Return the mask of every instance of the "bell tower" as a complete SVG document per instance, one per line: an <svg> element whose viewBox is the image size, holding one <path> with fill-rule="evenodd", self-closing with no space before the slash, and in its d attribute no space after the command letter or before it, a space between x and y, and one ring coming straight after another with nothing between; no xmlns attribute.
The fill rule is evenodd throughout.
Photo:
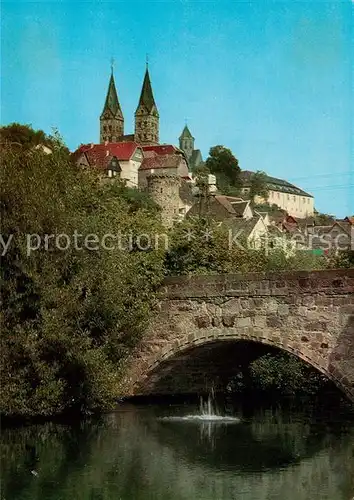
<svg viewBox="0 0 354 500"><path fill-rule="evenodd" d="M153 94L152 89L148 67L148 62L146 65L146 70L138 106L135 113L135 141L143 145L157 145L159 142L159 115Z"/></svg>
<svg viewBox="0 0 354 500"><path fill-rule="evenodd" d="M118 98L113 73L113 64L112 62L111 70L111 74L108 89L104 106L100 119L100 143L104 143L105 141L112 142L116 142L120 140L120 137L124 135L124 119Z"/></svg>
<svg viewBox="0 0 354 500"><path fill-rule="evenodd" d="M192 155L194 148L194 142L195 140L190 131L187 125L185 125L185 126L180 137L179 138L179 145L180 149L184 152L186 156L188 161L189 161Z"/></svg>

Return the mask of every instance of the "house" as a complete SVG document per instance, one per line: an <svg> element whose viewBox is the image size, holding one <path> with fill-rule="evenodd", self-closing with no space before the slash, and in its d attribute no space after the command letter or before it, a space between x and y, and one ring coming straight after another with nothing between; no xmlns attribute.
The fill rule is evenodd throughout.
<svg viewBox="0 0 354 500"><path fill-rule="evenodd" d="M349 221L344 220L342 221L335 221L331 226L315 226L308 232L308 248L312 249L321 250L325 252L336 252L343 250L354 250L354 225Z"/></svg>
<svg viewBox="0 0 354 500"><path fill-rule="evenodd" d="M296 186L284 180L269 176L267 175L265 180L268 188L268 198L267 200L257 195L254 200L256 204L262 204L267 202L271 205L275 204L280 208L284 210L290 215L297 218L305 218L314 215L314 200L313 196ZM243 182L242 192L245 196L249 195L251 184L251 179L255 172L247 171L242 171L241 176L242 184Z"/></svg>
<svg viewBox="0 0 354 500"><path fill-rule="evenodd" d="M256 215L250 219L240 218L228 218L222 223L225 228L229 230L229 241L236 244L236 240L239 245L245 244L249 247L256 249L261 248L267 236L268 232L267 227L262 217L258 215Z"/></svg>
<svg viewBox="0 0 354 500"><path fill-rule="evenodd" d="M77 149L73 155L74 160L78 166L90 167L98 170L103 176L110 178L117 177L125 181L128 187L138 187L138 172L144 158L142 148L136 142L129 142L111 143L107 142L102 144L94 144L82 145Z"/></svg>
<svg viewBox="0 0 354 500"><path fill-rule="evenodd" d="M239 218L248 220L254 216L250 205L250 201L244 200L240 198L222 195L217 195L211 196L209 195L205 201L202 197L199 197L189 211L187 216L190 217L198 215L207 215L215 221L221 222L228 218Z"/></svg>

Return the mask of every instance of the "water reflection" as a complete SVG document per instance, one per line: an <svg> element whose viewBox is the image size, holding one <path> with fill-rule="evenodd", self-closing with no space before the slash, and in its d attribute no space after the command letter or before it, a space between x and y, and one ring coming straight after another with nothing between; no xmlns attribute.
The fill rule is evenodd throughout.
<svg viewBox="0 0 354 500"><path fill-rule="evenodd" d="M239 499L252 500L349 500L354 494L354 434L351 422L344 419L335 426L327 418L317 419L301 414L270 410L259 410L252 415L239 414L240 420L236 425L224 425L220 422L204 421L185 422L160 418L172 414L181 417L195 412L196 408L148 408L124 407L124 411L109 414L98 421L83 422L76 426L50 423L18 429L3 430L1 435L2 453L2 500L62 500L66 499L135 500L225 500Z"/></svg>

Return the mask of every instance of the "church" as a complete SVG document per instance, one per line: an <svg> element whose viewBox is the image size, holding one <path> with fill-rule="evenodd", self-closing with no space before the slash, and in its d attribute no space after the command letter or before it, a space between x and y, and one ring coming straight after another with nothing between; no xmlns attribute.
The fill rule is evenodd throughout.
<svg viewBox="0 0 354 500"><path fill-rule="evenodd" d="M104 178L118 177L124 181L128 187L133 187L148 191L162 209L162 218L167 226L171 226L175 220L182 220L194 202L192 191L194 184L192 172L202 161L201 151L194 148L194 139L186 124L179 139L179 147L171 144L160 144L159 113L154 97L149 71L147 63L139 100L135 113L134 128L134 133L125 135L124 122L124 117L120 103L112 69L102 112L99 119L100 131L100 140L98 144L88 144L82 145L75 151L74 156L76 163L80 166L97 169Z"/></svg>

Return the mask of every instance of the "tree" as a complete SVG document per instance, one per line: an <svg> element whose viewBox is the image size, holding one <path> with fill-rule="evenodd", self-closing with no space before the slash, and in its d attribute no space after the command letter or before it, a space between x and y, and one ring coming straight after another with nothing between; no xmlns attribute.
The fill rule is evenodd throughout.
<svg viewBox="0 0 354 500"><path fill-rule="evenodd" d="M2 179L0 202L3 240L11 243L2 258L0 282L2 298L0 350L0 375L2 383L0 399L0 413L7 415L52 415L71 410L86 412L109 407L118 395L118 386L125 358L141 338L149 320L163 271L163 250L142 251L136 243L140 234L153 235L162 231L154 213L142 198L133 200L118 181L102 184L93 173L83 171L73 165L64 147L54 148L53 154L47 155L40 151L28 149L26 140L23 148L4 147L2 151L1 174ZM120 239L113 240L110 236L104 248L102 242L105 235L117 235Z"/></svg>
<svg viewBox="0 0 354 500"><path fill-rule="evenodd" d="M315 225L318 226L325 226L334 225L332 224L336 221L335 216L318 212L315 208L314 213Z"/></svg>
<svg viewBox="0 0 354 500"><path fill-rule="evenodd" d="M41 145L46 146L52 149L57 148L64 148L68 153L68 151L58 131L54 127L52 134L50 135L45 134L42 130L34 130L31 125L25 125L17 123L13 123L6 126L0 127L0 142L3 146L20 147L22 151L33 149L37 146Z"/></svg>
<svg viewBox="0 0 354 500"><path fill-rule="evenodd" d="M273 354L269 353L260 357L251 363L249 369L253 385L256 389L281 395L292 396L303 394L310 395L316 394L320 389L329 384L325 376L294 356L286 353Z"/></svg>
<svg viewBox="0 0 354 500"><path fill-rule="evenodd" d="M216 175L217 187L222 193L230 195L236 195L239 193L239 189L241 185L240 176L240 169L238 161L231 151L223 146L218 145L211 148L209 152L209 156L204 164L208 169L210 173Z"/></svg>
<svg viewBox="0 0 354 500"><path fill-rule="evenodd" d="M252 204L254 204L256 196L260 197L267 201L269 194L269 189L267 183L267 177L266 172L258 171L252 175L250 179L250 187L249 196Z"/></svg>

